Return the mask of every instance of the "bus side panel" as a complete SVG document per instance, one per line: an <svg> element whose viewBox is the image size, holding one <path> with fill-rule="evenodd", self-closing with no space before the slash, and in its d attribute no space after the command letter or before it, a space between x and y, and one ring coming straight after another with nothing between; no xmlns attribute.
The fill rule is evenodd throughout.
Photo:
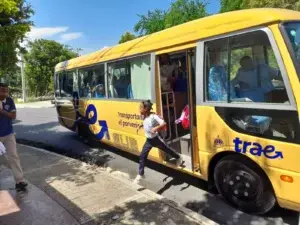
<svg viewBox="0 0 300 225"><path fill-rule="evenodd" d="M95 112L90 109L95 108L96 110L97 117L93 124L88 125L91 132L98 140L108 144L136 154L140 153L146 139L142 127L137 133L138 127L142 124L142 120L139 111L140 102L128 102L124 101L120 102L116 101L100 100L95 100L91 99L85 101L80 104L80 113L84 115L88 114L90 119L93 117ZM149 157L154 159L159 162L162 162L158 149L154 149L150 152ZM89 110L89 113L86 112Z"/></svg>
<svg viewBox="0 0 300 225"><path fill-rule="evenodd" d="M209 161L215 154L225 151L230 151L245 155L250 158L260 166L265 172L269 178L273 186L277 198L283 199L300 204L300 196L298 193L300 185L300 166L299 162L300 156L300 145L272 140L253 136L236 132L229 127L218 114L213 107L205 106L197 106L197 124L198 130L201 172L207 178ZM284 182L280 179L281 175L287 175L293 177L293 183ZM262 151L251 151L254 142L255 143L261 146ZM264 150L268 146L274 146L274 151L265 153ZM272 158L271 157L277 154L282 155L282 157ZM238 139L241 143L237 146L234 141ZM243 149L246 143L245 153Z"/></svg>

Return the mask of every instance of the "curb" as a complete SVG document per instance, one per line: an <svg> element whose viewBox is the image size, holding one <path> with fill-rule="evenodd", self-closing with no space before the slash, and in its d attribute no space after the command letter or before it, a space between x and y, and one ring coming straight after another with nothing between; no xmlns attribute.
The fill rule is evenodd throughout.
<svg viewBox="0 0 300 225"><path fill-rule="evenodd" d="M140 185L134 183L130 180L123 178L122 177L113 175L114 174L111 173L116 171L112 170L109 167L106 169L101 171L104 173L112 179L117 180L130 188L135 190L149 198L156 199L160 200L162 202L170 207L171 207L184 214L200 224L205 225L217 225L219 224L207 218L202 215L195 212L169 199L165 198L165 197L154 192ZM37 147L22 143L21 144L19 139L17 141L19 145L29 147L35 150L48 154L60 157L67 157L72 158L75 160L81 161L86 164L91 165L84 161L80 160L77 158L71 157L54 152L49 151L45 149ZM106 171L109 169L110 169L110 171ZM89 157L87 158L91 158L93 157Z"/></svg>

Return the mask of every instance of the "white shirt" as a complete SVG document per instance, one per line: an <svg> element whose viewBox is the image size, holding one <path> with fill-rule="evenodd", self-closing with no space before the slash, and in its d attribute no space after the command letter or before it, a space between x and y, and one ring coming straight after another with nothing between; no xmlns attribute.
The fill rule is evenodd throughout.
<svg viewBox="0 0 300 225"><path fill-rule="evenodd" d="M146 118L145 118L143 122L143 126L146 138L147 138L151 139L156 137L158 135L157 133L153 134L151 133L151 129L159 125L162 125L164 122L164 120L159 117L159 116L155 114L151 114Z"/></svg>

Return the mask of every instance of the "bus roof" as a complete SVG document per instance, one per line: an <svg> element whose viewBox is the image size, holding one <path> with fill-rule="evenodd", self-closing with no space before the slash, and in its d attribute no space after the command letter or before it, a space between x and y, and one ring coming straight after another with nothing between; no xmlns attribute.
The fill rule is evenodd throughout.
<svg viewBox="0 0 300 225"><path fill-rule="evenodd" d="M262 9L250 9L218 14L206 17L166 29L162 31L138 38L128 42L111 47L102 49L93 53L85 55L57 64L54 71L58 71L67 70L92 65L103 62L143 53L151 52L184 44L192 43L198 40L226 33L267 24L290 20L300 20L300 12L290 10L282 9L260 8Z"/></svg>

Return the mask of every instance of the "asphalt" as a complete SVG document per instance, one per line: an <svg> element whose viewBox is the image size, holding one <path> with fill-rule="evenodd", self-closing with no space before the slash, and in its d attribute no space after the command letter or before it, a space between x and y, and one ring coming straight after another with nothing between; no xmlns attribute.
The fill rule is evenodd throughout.
<svg viewBox="0 0 300 225"><path fill-rule="evenodd" d="M19 143L24 143L44 148L48 150L90 162L102 167L105 167L117 172L121 176L131 181L136 175L137 171L137 157L103 145L96 148L92 148L86 145L75 134L60 126L57 121L56 112L54 108L23 108L18 110L18 117L14 125ZM147 178L142 184L145 188L149 189L190 209L218 223L223 224L283 224L298 225L298 213L283 209L277 208L267 215L263 217L248 215L232 208L225 203L220 197L207 192L207 184L197 179L177 172L157 164L153 163L148 163L148 168L146 171Z"/></svg>

